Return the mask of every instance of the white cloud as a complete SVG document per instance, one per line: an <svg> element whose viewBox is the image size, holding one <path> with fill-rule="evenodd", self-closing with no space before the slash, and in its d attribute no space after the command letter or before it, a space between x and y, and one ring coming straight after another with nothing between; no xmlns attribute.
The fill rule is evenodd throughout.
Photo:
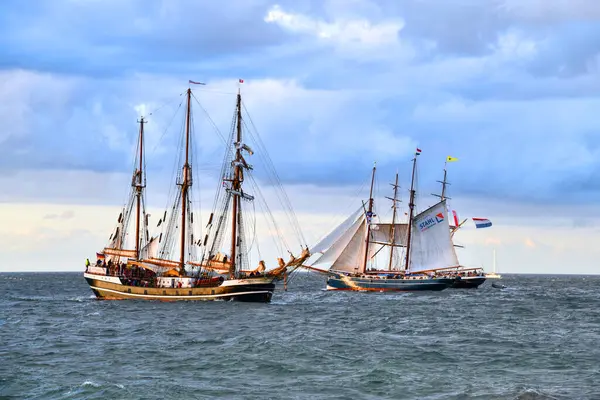
<svg viewBox="0 0 600 400"><path fill-rule="evenodd" d="M402 45L399 35L404 26L403 19L386 20L379 22L373 22L367 19L353 19L333 18L332 22L327 22L323 20L305 15L286 12L278 5L271 7L264 18L266 22L276 24L293 33L309 35L315 37L322 43L328 43L334 46L343 54L355 57L364 57L368 55L397 56L403 53L409 57L414 54L412 49Z"/></svg>
<svg viewBox="0 0 600 400"><path fill-rule="evenodd" d="M495 55L502 60L509 61L525 61L530 60L536 56L537 52L537 45L535 41L527 38L522 33L512 29L498 35L497 42L490 47L495 51Z"/></svg>
<svg viewBox="0 0 600 400"><path fill-rule="evenodd" d="M364 0L339 0L322 3L293 3L269 8L265 0L240 2L222 15L218 5L163 2L140 17L137 3L82 1L71 9L52 7L49 15L33 14L31 19L16 19L10 37L21 62L43 69L48 62L63 73L53 74L19 70L0 71L0 119L5 127L0 136L4 165L0 201L8 202L1 216L19 229L1 232L3 239L11 242L12 262L30 265L42 251L52 254L54 268L60 268L65 253L75 257L66 264L79 266L80 256L73 256L73 245L89 255L104 243L130 183L130 160L138 129L136 118L147 116L148 198L152 206L165 204L165 194L172 185L165 177L173 167L181 119L174 115L188 79L206 80L208 85L194 91L224 135L229 128L235 100L236 80L227 78L234 70L247 79L242 89L245 102L279 172L286 171L289 180L307 181L305 174L320 185L287 186L310 243L317 240L343 218L358 189L353 185L364 165L375 161L402 166L416 145L424 147L422 172L433 184L429 167L449 153L461 159L451 180L456 186L486 193L484 199L454 199L460 214L475 213L492 218L495 226L489 230L464 229L457 237L470 245L463 253L465 264L491 259L491 246L499 247L499 261L512 271L552 272L566 261L579 265L582 272L595 270L589 260L596 256L589 238L597 234L597 212L592 208L555 207L531 202L538 193L561 202L563 193L551 192L578 178L594 183L600 153L594 132L599 131L597 88L598 57L587 30L576 29L572 37L560 30L566 26L579 29L578 20L598 17L597 1L471 0L445 4L432 1L380 2ZM199 108L195 108L197 165L194 185L202 188L202 204L209 204L224 146ZM585 79L549 79L532 76L531 65L547 61L568 67L571 53L588 63ZM102 71L112 77L76 78L61 71ZM142 54L149 57L131 64L131 74L119 53L137 57ZM73 56L79 63L54 64L57 53ZM516 193L528 202L508 205L507 197ZM225 58L204 55L216 49L228 53ZM99 24L109 28L102 41L97 36ZM589 256L574 259L568 252L574 249ZM91 172L86 169L125 171L118 173ZM156 53L147 51L149 43L158 43ZM27 60L34 52L39 65ZM41 171L39 165L62 169ZM249 161L261 168L258 156ZM36 57L46 50L51 58ZM169 73L147 73L155 68ZM392 178L381 174L381 183ZM211 24L197 22L200 16Z"/></svg>

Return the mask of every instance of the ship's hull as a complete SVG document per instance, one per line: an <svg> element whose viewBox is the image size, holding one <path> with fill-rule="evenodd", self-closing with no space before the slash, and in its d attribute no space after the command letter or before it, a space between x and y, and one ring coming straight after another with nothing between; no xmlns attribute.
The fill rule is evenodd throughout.
<svg viewBox="0 0 600 400"><path fill-rule="evenodd" d="M272 278L261 277L245 279L227 280L220 284L211 286L174 288L129 286L124 284L120 277L114 276L100 275L85 273L84 277L97 298L109 300L121 300L128 299L174 301L186 300L193 301L232 300L250 302L270 302L275 286Z"/></svg>
<svg viewBox="0 0 600 400"><path fill-rule="evenodd" d="M476 289L486 281L486 277L478 276L476 277L462 277L454 282L451 286L451 288L462 289Z"/></svg>
<svg viewBox="0 0 600 400"><path fill-rule="evenodd" d="M425 291L438 291L443 290L452 285L455 279L451 278L428 278L424 279L390 278L375 278L356 277L341 275L333 275L328 277L327 282L327 290L363 291L392 292Z"/></svg>

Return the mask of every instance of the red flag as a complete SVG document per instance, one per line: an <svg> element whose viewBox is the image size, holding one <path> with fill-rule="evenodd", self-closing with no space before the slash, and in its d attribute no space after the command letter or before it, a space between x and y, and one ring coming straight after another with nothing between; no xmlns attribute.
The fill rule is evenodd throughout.
<svg viewBox="0 0 600 400"><path fill-rule="evenodd" d="M193 81L191 80L189 80L189 84L204 85L205 85L205 83Z"/></svg>
<svg viewBox="0 0 600 400"><path fill-rule="evenodd" d="M244 80L243 79L239 79L239 83L244 83Z"/></svg>
<svg viewBox="0 0 600 400"><path fill-rule="evenodd" d="M417 148L416 149L417 153L421 153L421 149Z"/></svg>

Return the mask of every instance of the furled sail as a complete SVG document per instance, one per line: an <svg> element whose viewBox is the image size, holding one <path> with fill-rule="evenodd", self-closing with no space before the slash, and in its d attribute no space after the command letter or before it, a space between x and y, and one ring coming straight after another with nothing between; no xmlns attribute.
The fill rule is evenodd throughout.
<svg viewBox="0 0 600 400"><path fill-rule="evenodd" d="M137 255L136 254L135 250L118 249L114 248L108 248L108 247L103 249L103 253L110 256L125 257L133 258Z"/></svg>
<svg viewBox="0 0 600 400"><path fill-rule="evenodd" d="M446 201L442 201L431 207L413 218L412 227L412 236L410 250L410 272L416 272L434 269L457 266L459 264L452 240L449 225Z"/></svg>

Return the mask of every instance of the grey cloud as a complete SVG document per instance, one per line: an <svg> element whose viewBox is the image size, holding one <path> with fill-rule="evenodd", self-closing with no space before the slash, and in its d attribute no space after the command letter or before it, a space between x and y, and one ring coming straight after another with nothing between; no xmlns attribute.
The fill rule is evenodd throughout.
<svg viewBox="0 0 600 400"><path fill-rule="evenodd" d="M286 39L286 34L262 20L270 3L262 0L246 1L230 1L226 9L219 2L175 1L155 1L107 2L58 2L40 1L35 8L12 5L2 24L0 43L3 49L0 53L4 68L16 67L63 72L117 75L141 69L152 71L181 68L177 63L195 64L196 68L212 57L244 54L266 46L276 45Z"/></svg>
<svg viewBox="0 0 600 400"><path fill-rule="evenodd" d="M501 10L511 16L520 20L532 22L540 24L551 24L568 20L587 21L600 21L600 4L595 0L549 0L545 1L533 0L502 0L498 2Z"/></svg>
<svg viewBox="0 0 600 400"><path fill-rule="evenodd" d="M483 56L492 54L495 44L500 36L511 31L521 32L523 38L536 42L538 54L528 62L528 71L537 75L570 76L585 74L598 69L598 61L594 59L600 54L600 5L596 0L563 1L546 2L523 0L514 1L498 0L458 0L450 2L443 2L431 0L411 0L400 2L388 0L380 0L376 2L384 10L382 18L394 15L404 18L406 25L399 35L408 38L418 44L420 40L426 39L436 44L435 51L429 53L428 60L443 55L466 56Z"/></svg>

